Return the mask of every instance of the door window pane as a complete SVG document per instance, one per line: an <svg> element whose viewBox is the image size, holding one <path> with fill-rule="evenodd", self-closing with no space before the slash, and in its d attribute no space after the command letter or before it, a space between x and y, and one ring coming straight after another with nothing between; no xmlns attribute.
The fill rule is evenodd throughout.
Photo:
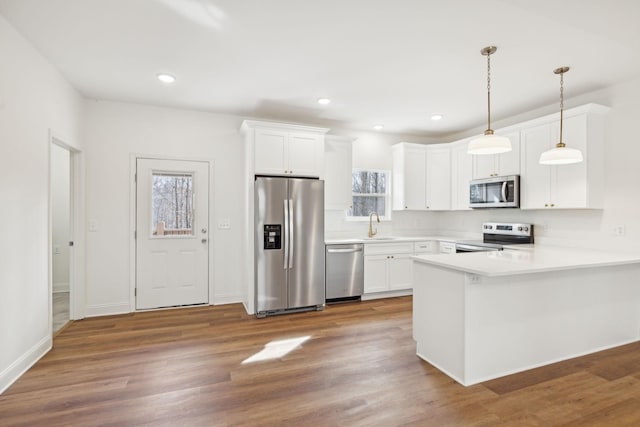
<svg viewBox="0 0 640 427"><path fill-rule="evenodd" d="M193 176L190 174L175 174L158 172L154 172L152 176L152 205L151 213L152 217L151 226L151 234L158 237L163 236L176 236L193 235Z"/></svg>

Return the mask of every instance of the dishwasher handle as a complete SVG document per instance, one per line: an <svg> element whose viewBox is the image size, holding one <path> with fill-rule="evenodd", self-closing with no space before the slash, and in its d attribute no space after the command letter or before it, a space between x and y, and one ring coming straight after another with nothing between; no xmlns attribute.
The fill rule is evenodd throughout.
<svg viewBox="0 0 640 427"><path fill-rule="evenodd" d="M327 251L327 253L352 253L361 252L364 250L361 248L356 248L340 249L336 249L328 248Z"/></svg>

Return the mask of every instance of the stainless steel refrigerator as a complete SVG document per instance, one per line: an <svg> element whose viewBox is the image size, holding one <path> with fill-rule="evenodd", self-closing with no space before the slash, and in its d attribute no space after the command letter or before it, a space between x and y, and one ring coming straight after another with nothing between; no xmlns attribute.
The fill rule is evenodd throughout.
<svg viewBox="0 0 640 427"><path fill-rule="evenodd" d="M258 317L303 309L323 309L325 301L325 259L324 236L324 181L316 179L269 177L256 177L254 186L255 194L255 295L256 313Z"/></svg>

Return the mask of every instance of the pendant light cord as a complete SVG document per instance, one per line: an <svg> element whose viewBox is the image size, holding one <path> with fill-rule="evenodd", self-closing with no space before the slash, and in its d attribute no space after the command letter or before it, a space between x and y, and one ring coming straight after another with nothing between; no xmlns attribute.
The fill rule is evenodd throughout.
<svg viewBox="0 0 640 427"><path fill-rule="evenodd" d="M488 53L487 56L487 105L488 109L487 130L490 131L491 129L491 111L490 90L490 76L491 78L490 69L490 53Z"/></svg>
<svg viewBox="0 0 640 427"><path fill-rule="evenodd" d="M564 90L563 85L563 79L564 73L560 73L560 139L559 143L564 144L563 141L563 105L564 107L563 100L563 94Z"/></svg>

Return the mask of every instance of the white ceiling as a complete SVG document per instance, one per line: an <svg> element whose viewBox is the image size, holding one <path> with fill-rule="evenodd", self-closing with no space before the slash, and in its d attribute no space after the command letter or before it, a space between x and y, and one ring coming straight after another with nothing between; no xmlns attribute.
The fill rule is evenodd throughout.
<svg viewBox="0 0 640 427"><path fill-rule="evenodd" d="M565 78L565 95L569 98L640 75L640 0L627 0L347 0L0 0L0 11L85 97L166 106L262 118L370 130L374 124L383 123L387 132L440 137L483 125L486 119L486 59L479 51L491 43L499 47L492 57L492 116L496 120L557 102L560 82L553 69L566 65L572 68ZM154 76L161 71L173 74L179 79L172 85L161 84ZM318 97L330 97L333 102L326 107L315 103ZM440 123L429 120L435 112L446 116Z"/></svg>

